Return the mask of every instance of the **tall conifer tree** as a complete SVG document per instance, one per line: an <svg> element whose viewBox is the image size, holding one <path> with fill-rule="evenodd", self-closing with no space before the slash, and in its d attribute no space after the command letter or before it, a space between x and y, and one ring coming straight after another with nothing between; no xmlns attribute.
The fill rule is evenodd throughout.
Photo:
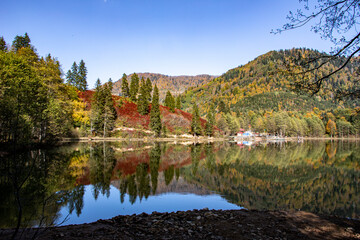
<svg viewBox="0 0 360 240"><path fill-rule="evenodd" d="M170 91L167 91L165 99L165 105L167 108L168 106L171 112L175 112L175 102L174 98L171 93Z"/></svg>
<svg viewBox="0 0 360 240"><path fill-rule="evenodd" d="M146 89L148 96L148 101L151 101L152 84L150 79L148 77L146 80Z"/></svg>
<svg viewBox="0 0 360 240"><path fill-rule="evenodd" d="M191 133L195 136L200 135L202 134L202 130L201 126L199 113L198 106L194 102L192 116L191 129Z"/></svg>
<svg viewBox="0 0 360 240"><path fill-rule="evenodd" d="M91 124L92 130L105 137L107 136L109 131L113 128L116 117L116 111L113 104L112 93L111 95L112 82L110 81L102 86L99 78L96 83L95 93L94 93L92 101L91 116Z"/></svg>
<svg viewBox="0 0 360 240"><path fill-rule="evenodd" d="M98 78L95 84L95 91L93 95L91 107L91 130L93 134L101 128L101 117L103 113L102 108L102 88L100 79Z"/></svg>
<svg viewBox="0 0 360 240"><path fill-rule="evenodd" d="M81 60L78 66L76 62L74 62L70 70L68 71L66 75L67 83L75 87L79 90L82 91L86 91L87 89L87 69L83 60Z"/></svg>
<svg viewBox="0 0 360 240"><path fill-rule="evenodd" d="M109 82L103 86L104 102L102 120L103 118L103 137L107 136L109 131L113 129L115 120L116 118L116 110L115 110L111 92L112 90L112 82L109 78Z"/></svg>
<svg viewBox="0 0 360 240"><path fill-rule="evenodd" d="M31 47L30 43L31 41L27 33L26 32L24 36L19 36L17 35L14 40L12 45L15 52L19 51L22 48L29 48Z"/></svg>
<svg viewBox="0 0 360 240"><path fill-rule="evenodd" d="M145 115L148 114L149 110L149 104L148 97L147 86L143 78L142 77L140 88L140 92L138 100L138 111L141 115Z"/></svg>
<svg viewBox="0 0 360 240"><path fill-rule="evenodd" d="M130 97L132 101L136 101L139 88L139 78L137 74L135 73L131 76L130 91Z"/></svg>
<svg viewBox="0 0 360 240"><path fill-rule="evenodd" d="M0 37L0 51L2 51L6 52L7 50L7 46L5 41L3 37Z"/></svg>
<svg viewBox="0 0 360 240"><path fill-rule="evenodd" d="M176 99L176 107L177 109L181 109L181 96L179 95Z"/></svg>
<svg viewBox="0 0 360 240"><path fill-rule="evenodd" d="M122 77L122 95L125 97L130 97L130 92L128 83L127 79L127 75L124 73Z"/></svg>
<svg viewBox="0 0 360 240"><path fill-rule="evenodd" d="M210 106L210 108L207 116L207 120L205 128L205 132L207 136L213 136L213 127L215 123L215 108L213 102Z"/></svg>
<svg viewBox="0 0 360 240"><path fill-rule="evenodd" d="M78 82L78 66L76 62L74 62L71 68L72 69L68 71L66 77L68 85L69 84L76 87L76 86Z"/></svg>
<svg viewBox="0 0 360 240"><path fill-rule="evenodd" d="M155 132L156 136L160 136L161 132L161 128L162 128L160 111L159 104L159 92L157 87L155 84L154 88L152 102L151 110L150 115L150 125L151 129Z"/></svg>
<svg viewBox="0 0 360 240"><path fill-rule="evenodd" d="M83 60L81 60L79 64L78 71L77 81L76 86L80 91L84 91L87 90L87 69Z"/></svg>

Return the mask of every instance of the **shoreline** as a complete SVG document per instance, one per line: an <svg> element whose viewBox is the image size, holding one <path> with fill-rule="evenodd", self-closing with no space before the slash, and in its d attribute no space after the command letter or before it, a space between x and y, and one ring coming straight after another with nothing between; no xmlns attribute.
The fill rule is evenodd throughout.
<svg viewBox="0 0 360 240"><path fill-rule="evenodd" d="M138 141L147 142L184 142L189 141L197 143L211 142L228 141L234 137L208 137L201 136L197 137L165 137L157 138L153 137L135 138L129 138L107 137L90 137L68 138L63 138L59 141L60 143L77 142L85 142L108 141L133 141L140 142ZM285 142L287 141L316 140L330 141L334 140L335 141L360 141L360 137L348 137L344 138L334 137L293 137L285 137L281 140ZM270 139L262 138L261 140L255 139L253 140L257 142L277 140L275 139ZM235 139L238 140L252 140L251 138Z"/></svg>
<svg viewBox="0 0 360 240"><path fill-rule="evenodd" d="M72 142L86 142L107 141L134 141L139 142L137 141L148 142L191 142L196 142L200 143L207 142L212 142L225 141L228 139L221 137L216 137L218 138L210 137L212 138L204 137L171 137L163 138L165 137L159 138L150 137L138 138L126 138L108 137L102 138L104 137L81 137L79 138L64 138L59 142L65 142L63 143Z"/></svg>
<svg viewBox="0 0 360 240"><path fill-rule="evenodd" d="M18 235L22 234L22 239L30 239L37 232L37 239L141 239L360 239L360 221L355 219L349 219L332 216L320 215L302 211L270 211L248 210L244 209L240 210L217 210L201 209L203 210L182 211L166 213L160 213L154 212L150 215L145 213L134 215L117 216L113 218L104 220L101 219L92 223L43 228L36 228L20 229ZM0 239L10 239L15 230L14 229L0 229Z"/></svg>

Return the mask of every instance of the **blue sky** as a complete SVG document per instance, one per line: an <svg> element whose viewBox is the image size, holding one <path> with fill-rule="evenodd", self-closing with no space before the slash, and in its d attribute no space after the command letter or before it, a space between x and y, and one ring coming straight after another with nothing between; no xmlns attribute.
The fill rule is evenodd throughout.
<svg viewBox="0 0 360 240"><path fill-rule="evenodd" d="M279 28L285 23L287 13L302 6L297 0L256 1L252 0L42 0L0 0L0 36L4 37L7 43L11 43L16 35L22 35L27 32L40 55L44 56L50 53L60 61L65 74L74 61L84 60L88 69L88 78L89 88L93 87L97 78L104 82L111 78L116 82L124 73L129 74L135 72L151 72L172 75L185 75L208 74L219 75L230 69L246 63L269 51L297 47L305 47L327 52L331 50L331 43L320 39L320 36L311 32L308 27L287 32L277 35L270 34L271 29Z"/></svg>

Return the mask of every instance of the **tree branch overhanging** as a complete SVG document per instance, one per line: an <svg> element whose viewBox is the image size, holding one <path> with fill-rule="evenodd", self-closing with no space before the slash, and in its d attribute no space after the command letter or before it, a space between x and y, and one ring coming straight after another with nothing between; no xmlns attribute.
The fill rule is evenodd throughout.
<svg viewBox="0 0 360 240"><path fill-rule="evenodd" d="M318 19L311 27L311 30L319 34L324 39L328 39L335 44L335 49L329 54L318 54L310 53L305 59L303 55L294 57L284 64L287 72L294 77L294 82L293 86L304 90L312 95L318 94L323 87L324 90L324 82L329 81L330 77L338 73L346 67L352 60L359 55L360 49L360 33L357 29L360 25L358 19L360 16L360 0L318 0L314 7L309 7L309 0L299 0L299 2L305 2L304 10L298 9L296 13L290 12L288 16L289 23L284 24L282 28L276 30L271 32L277 34L286 31L302 27ZM339 86L335 89L331 89L339 98L355 96L359 97L360 90L355 89L342 91L347 88ZM358 86L359 79L354 75L348 80L354 83L350 86ZM313 8L314 11L309 14L304 13ZM337 66L329 69L328 66ZM356 62L356 67L360 67Z"/></svg>

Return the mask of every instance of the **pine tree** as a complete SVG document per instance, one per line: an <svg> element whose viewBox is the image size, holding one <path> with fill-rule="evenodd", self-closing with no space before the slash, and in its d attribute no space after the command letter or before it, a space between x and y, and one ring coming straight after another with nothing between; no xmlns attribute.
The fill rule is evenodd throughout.
<svg viewBox="0 0 360 240"><path fill-rule="evenodd" d="M131 77L130 89L129 93L130 91L130 99L135 102L136 101L139 88L139 78L137 74L135 72Z"/></svg>
<svg viewBox="0 0 360 240"><path fill-rule="evenodd" d="M168 106L171 112L175 112L175 101L171 93L169 92L171 91L167 91L165 99L165 105L167 108Z"/></svg>
<svg viewBox="0 0 360 240"><path fill-rule="evenodd" d="M138 111L141 115L145 115L148 114L149 110L149 104L148 97L147 86L143 78L142 77L140 88L140 92L138 100Z"/></svg>
<svg viewBox="0 0 360 240"><path fill-rule="evenodd" d="M147 77L146 84L146 89L148 96L148 100L150 103L151 99L152 85L151 80L148 78Z"/></svg>
<svg viewBox="0 0 360 240"><path fill-rule="evenodd" d="M145 87L145 83L144 78L141 78L140 82L139 83L139 88L138 93L137 104L141 103L140 102L140 97L142 96L140 96L144 90L147 91L143 88Z"/></svg>
<svg viewBox="0 0 360 240"><path fill-rule="evenodd" d="M130 92L128 83L127 79L127 75L124 73L122 77L122 95L125 97L130 97Z"/></svg>
<svg viewBox="0 0 360 240"><path fill-rule="evenodd" d="M107 83L110 90L112 93L113 87L113 82L111 78L109 78L108 83Z"/></svg>
<svg viewBox="0 0 360 240"><path fill-rule="evenodd" d="M100 88L101 86L101 82L99 78L98 78L95 84L95 88L96 90Z"/></svg>
<svg viewBox="0 0 360 240"><path fill-rule="evenodd" d="M74 83L73 76L71 70L68 70L67 74L66 72L66 81L69 85L73 85Z"/></svg>
<svg viewBox="0 0 360 240"><path fill-rule="evenodd" d="M179 95L176 99L176 107L177 109L181 109L181 96Z"/></svg>
<svg viewBox="0 0 360 240"><path fill-rule="evenodd" d="M80 91L84 91L87 90L87 69L83 60L81 60L79 64L78 71L77 82L76 86Z"/></svg>
<svg viewBox="0 0 360 240"><path fill-rule="evenodd" d="M6 52L7 50L7 46L5 41L3 37L0 37L0 51L2 51Z"/></svg>
<svg viewBox="0 0 360 240"><path fill-rule="evenodd" d="M213 127L215 123L215 109L214 104L211 104L210 107L207 117L206 127L205 128L205 132L207 136L213 136Z"/></svg>
<svg viewBox="0 0 360 240"><path fill-rule="evenodd" d="M103 117L103 137L105 137L108 135L108 131L112 130L114 126L114 124L116 117L116 110L115 110L111 92L112 88L112 85L111 78L108 83L103 86L104 101L103 114L102 119Z"/></svg>
<svg viewBox="0 0 360 240"><path fill-rule="evenodd" d="M116 117L116 111L114 107L111 91L112 87L112 83L110 79L108 83L107 83L102 86L100 80L99 78L96 83L95 93L94 93L92 101L91 114L91 130L103 135L103 138L107 136L109 131L113 128Z"/></svg>
<svg viewBox="0 0 360 240"><path fill-rule="evenodd" d="M66 77L68 85L69 84L76 87L78 82L78 67L76 63L77 62L74 62L71 68L72 69L68 71Z"/></svg>
<svg viewBox="0 0 360 240"><path fill-rule="evenodd" d="M199 113L198 106L194 102L192 116L191 128L191 132L194 136L201 135L202 135L202 130L201 126Z"/></svg>
<svg viewBox="0 0 360 240"><path fill-rule="evenodd" d="M101 122L101 117L103 114L102 107L103 103L102 98L102 88L100 79L98 78L95 84L95 91L92 98L91 111L91 132L94 133L101 129L102 121Z"/></svg>
<svg viewBox="0 0 360 240"><path fill-rule="evenodd" d="M19 51L22 48L26 48L31 47L30 43L31 41L27 33L26 32L24 36L19 36L17 35L14 40L12 45L14 49L15 52Z"/></svg>
<svg viewBox="0 0 360 240"><path fill-rule="evenodd" d="M160 136L162 126L161 122L161 118L159 104L159 92L157 87L155 84L153 93L152 104L150 114L150 125L151 129L155 132L156 136Z"/></svg>
<svg viewBox="0 0 360 240"><path fill-rule="evenodd" d="M71 68L67 73L66 75L67 83L75 87L79 90L82 91L86 91L87 89L87 69L83 60L81 60L78 66L76 62L74 62Z"/></svg>

